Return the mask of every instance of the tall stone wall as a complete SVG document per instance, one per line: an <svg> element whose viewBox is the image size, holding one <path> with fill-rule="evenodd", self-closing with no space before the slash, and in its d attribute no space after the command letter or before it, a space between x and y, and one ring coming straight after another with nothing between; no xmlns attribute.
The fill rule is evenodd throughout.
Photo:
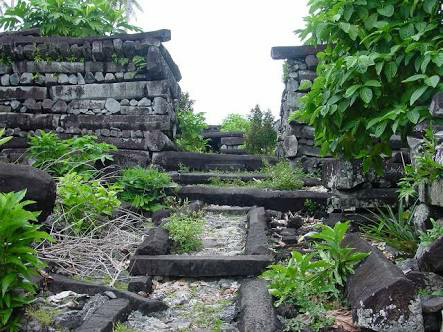
<svg viewBox="0 0 443 332"><path fill-rule="evenodd" d="M0 128L6 128L6 135L13 136L12 140L2 147L2 155L13 159L28 147L28 136L35 134L40 130L57 132L63 138L89 134L95 135L102 141L114 144L120 149L119 154L137 158L144 163L149 161L150 153L154 152L174 149L174 140L176 129L175 105L180 96L180 88L178 84L181 78L179 69L162 43L170 40L170 30L164 30L144 33L104 37L84 38L42 37L34 30L29 32L0 34Z"/></svg>

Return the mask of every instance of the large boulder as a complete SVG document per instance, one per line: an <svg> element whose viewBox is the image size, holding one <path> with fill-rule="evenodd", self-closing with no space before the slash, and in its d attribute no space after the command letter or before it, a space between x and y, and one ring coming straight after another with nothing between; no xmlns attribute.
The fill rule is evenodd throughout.
<svg viewBox="0 0 443 332"><path fill-rule="evenodd" d="M29 209L32 211L41 211L38 221L43 222L52 212L55 204L56 194L56 185L54 179L47 173L41 170L29 166L14 164L0 163L0 192L4 193L21 191L26 189L27 191L25 199L35 201L35 204L29 205Z"/></svg>
<svg viewBox="0 0 443 332"><path fill-rule="evenodd" d="M354 320L358 326L376 331L391 332L402 332L423 331L423 319L421 311L421 304L414 283L406 277L400 269L386 258L381 251L373 247L356 233L351 233L343 240L343 245L354 249L359 252L371 253L355 270L354 274L350 276L346 284L346 295L351 306Z"/></svg>

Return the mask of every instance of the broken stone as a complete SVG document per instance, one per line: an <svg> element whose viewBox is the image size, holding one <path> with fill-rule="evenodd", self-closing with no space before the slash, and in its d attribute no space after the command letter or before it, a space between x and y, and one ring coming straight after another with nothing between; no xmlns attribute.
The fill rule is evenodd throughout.
<svg viewBox="0 0 443 332"><path fill-rule="evenodd" d="M156 227L149 230L147 235L143 241L138 247L135 254L138 255L165 255L169 253L171 244L169 238L169 232L165 229L161 227Z"/></svg>
<svg viewBox="0 0 443 332"><path fill-rule="evenodd" d="M151 293L153 287L152 278L148 276L138 276L136 277L132 277L129 282L128 287L128 291L130 291L136 293L140 292L144 292L147 294Z"/></svg>
<svg viewBox="0 0 443 332"><path fill-rule="evenodd" d="M296 157L298 152L298 141L295 135L285 136L283 143L283 147L285 152L285 156L289 158L294 157Z"/></svg>
<svg viewBox="0 0 443 332"><path fill-rule="evenodd" d="M418 250L415 257L417 260L420 271L429 272L434 272L438 274L443 274L443 236L441 238L433 242L429 247L425 247L421 244Z"/></svg>

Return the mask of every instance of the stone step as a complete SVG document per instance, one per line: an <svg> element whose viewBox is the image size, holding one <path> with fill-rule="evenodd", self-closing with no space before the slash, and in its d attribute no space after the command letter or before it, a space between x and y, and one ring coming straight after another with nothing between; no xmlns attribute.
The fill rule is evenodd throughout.
<svg viewBox="0 0 443 332"><path fill-rule="evenodd" d="M279 191L251 188L235 187L223 188L208 186L189 185L181 187L177 192L177 196L181 198L186 198L190 200L200 200L206 203L212 204L238 206L261 206L268 209L286 212L289 211L297 211L302 210L305 206L305 201L309 199L313 202L324 208L326 207L329 199L335 197L333 193L317 192L304 190L292 191Z"/></svg>
<svg viewBox="0 0 443 332"><path fill-rule="evenodd" d="M241 155L247 155L247 153L245 149L233 149L221 148L220 151L221 154Z"/></svg>
<svg viewBox="0 0 443 332"><path fill-rule="evenodd" d="M153 153L153 164L160 166L166 170L171 171L176 171L180 169L180 164L193 170L201 171L214 170L231 170L254 171L262 169L265 164L263 160L267 160L271 164L276 163L277 159L273 157L266 157L251 155L234 155L218 154L202 153L184 152L167 151L165 152Z"/></svg>
<svg viewBox="0 0 443 332"><path fill-rule="evenodd" d="M240 276L256 276L263 272L265 268L273 262L272 257L265 255L250 255L228 256L188 256L170 255L148 256L136 256L132 257L128 270L130 274L135 276L142 275L176 277L217 277Z"/></svg>
<svg viewBox="0 0 443 332"><path fill-rule="evenodd" d="M210 172L206 173L200 172L187 173L177 172L169 172L170 175L174 182L183 185L206 184L210 184L212 178L218 178L222 180L231 180L238 179L247 182L255 180L263 180L269 178L269 176L257 173L258 174L248 174L222 173ZM321 185L321 180L313 178L307 178L303 180L304 182L304 186L309 187Z"/></svg>

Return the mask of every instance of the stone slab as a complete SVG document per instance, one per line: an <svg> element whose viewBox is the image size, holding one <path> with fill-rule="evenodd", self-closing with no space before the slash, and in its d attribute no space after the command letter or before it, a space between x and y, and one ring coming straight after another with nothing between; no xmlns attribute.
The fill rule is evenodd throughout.
<svg viewBox="0 0 443 332"><path fill-rule="evenodd" d="M45 87L27 86L14 87L10 86L5 86L7 87L0 86L0 100L10 100L14 99L21 100L25 100L29 98L37 100L42 100L47 98L47 90Z"/></svg>
<svg viewBox="0 0 443 332"><path fill-rule="evenodd" d="M189 256L163 255L161 256L133 256L128 269L131 275L144 275L157 276L180 277L217 277L240 276L255 276L263 272L266 267L272 263L272 256L254 255L226 256Z"/></svg>
<svg viewBox="0 0 443 332"><path fill-rule="evenodd" d="M273 47L271 50L271 55L272 59L276 60L297 59L304 58L309 55L315 55L319 52L324 50L326 46L314 46L304 45L302 46L294 46L296 47L290 46L291 47L283 46Z"/></svg>
<svg viewBox="0 0 443 332"><path fill-rule="evenodd" d="M222 137L221 140L221 144L224 145L230 145L228 146L237 145L242 145L245 143L245 139L242 135L242 137Z"/></svg>
<svg viewBox="0 0 443 332"><path fill-rule="evenodd" d="M267 220L264 208L260 207L258 208L252 208L249 212L247 218L247 223L248 227L245 248L245 255L270 255L271 253L268 242L266 232L267 234Z"/></svg>
<svg viewBox="0 0 443 332"><path fill-rule="evenodd" d="M127 99L142 99L146 94L146 81L137 81L133 82L110 83L96 84L89 84L73 86L74 85L61 85L50 87L49 91L51 98L55 100L60 99L66 101L70 101L78 99L100 99L113 98L118 100Z"/></svg>
<svg viewBox="0 0 443 332"><path fill-rule="evenodd" d="M55 129L59 126L60 115L46 114L40 114L18 113L0 113L0 123L4 125L7 128L19 128L24 131L42 129Z"/></svg>
<svg viewBox="0 0 443 332"><path fill-rule="evenodd" d="M276 162L276 159L271 157L264 157L248 155L227 155L204 153L182 152L162 152L153 154L153 163L169 171L174 171L179 170L181 164L188 167L193 170L204 170L217 169L222 166L225 166L229 168L251 171L262 169L264 166L263 158L267 159L271 164Z"/></svg>
<svg viewBox="0 0 443 332"><path fill-rule="evenodd" d="M222 188L206 186L183 186L177 191L177 196L181 198L187 198L191 200L200 200L210 204L237 206L261 206L267 209L286 212L289 211L298 211L303 209L307 199L318 204L319 208L325 208L328 200L334 196L333 194L302 190L296 191L279 191L250 188Z"/></svg>
<svg viewBox="0 0 443 332"><path fill-rule="evenodd" d="M174 182L184 185L203 184L209 184L213 178L218 178L222 180L231 180L238 179L243 181L262 180L268 178L267 176L259 174L249 175L240 174L214 173L191 173L173 172L169 172Z"/></svg>
<svg viewBox="0 0 443 332"><path fill-rule="evenodd" d="M125 321L131 312L130 308L129 301L125 299L114 299L105 303L101 306L84 321L80 327L74 331L81 332L113 332L114 324L121 321Z"/></svg>
<svg viewBox="0 0 443 332"><path fill-rule="evenodd" d="M238 328L240 332L250 332L254 331L267 332L281 331L281 324L276 315L273 305L272 297L269 293L266 281L257 279L243 281L239 290L239 298L237 304L236 312L238 313L237 322L238 320Z"/></svg>

